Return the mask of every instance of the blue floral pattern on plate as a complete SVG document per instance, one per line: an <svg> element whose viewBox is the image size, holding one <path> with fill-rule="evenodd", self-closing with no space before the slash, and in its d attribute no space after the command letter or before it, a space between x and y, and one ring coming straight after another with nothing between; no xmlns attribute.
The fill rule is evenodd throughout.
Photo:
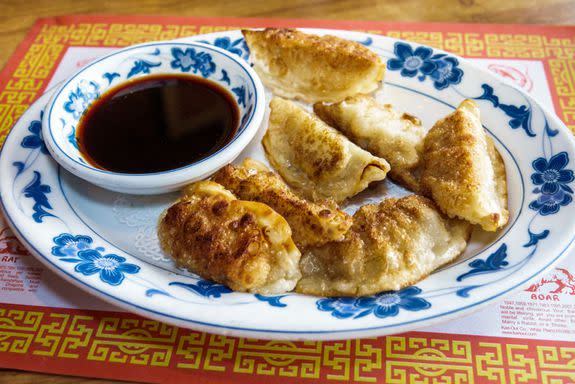
<svg viewBox="0 0 575 384"><path fill-rule="evenodd" d="M460 83L463 76L463 71L458 67L459 63L457 59L446 54L433 54L433 50L429 47L419 46L414 51L410 44L398 42L394 44L394 52L397 57L387 60L387 69L394 71L400 70L401 75L405 77L416 77L419 73L418 80L423 81L429 76L433 81L434 87L439 90L444 89L452 85Z"/></svg>
<svg viewBox="0 0 575 384"><path fill-rule="evenodd" d="M191 283L173 282L168 285L173 286L181 287L201 296L208 298L220 298L224 294L232 293L233 291L227 287L221 284L206 280L199 280L195 283Z"/></svg>
<svg viewBox="0 0 575 384"><path fill-rule="evenodd" d="M495 108L501 109L505 114L511 118L508 123L512 129L522 128L528 136L533 137L536 135L531 128L531 109L526 105L521 105L518 107L514 105L501 103L498 96L495 95L492 87L486 84L482 84L483 94L478 97L475 97L476 100L486 100L491 102Z"/></svg>
<svg viewBox="0 0 575 384"><path fill-rule="evenodd" d="M35 120L30 123L28 130L31 134L23 138L20 145L24 148L33 149L40 149L43 154L48 154L48 151L43 139L41 130L42 128L42 118L43 114L42 112L40 120Z"/></svg>
<svg viewBox="0 0 575 384"><path fill-rule="evenodd" d="M87 236L81 235L74 236L68 233L62 233L53 239L53 241L56 245L52 247L52 255L62 257L76 257L79 252L86 250L91 249L93 241L91 237Z"/></svg>
<svg viewBox="0 0 575 384"><path fill-rule="evenodd" d="M532 165L536 172L531 175L531 179L534 185L541 185L540 192L546 194L552 194L557 193L561 189L565 190L566 192L573 193L573 190L566 184L573 182L574 178L573 171L565 169L565 168L569 162L568 154L566 152L562 152L555 155L548 161L544 158L541 157L535 160Z"/></svg>
<svg viewBox="0 0 575 384"><path fill-rule="evenodd" d="M110 285L115 286L119 285L125 280L125 274L137 274L140 270L140 266L126 262L126 258L115 254L104 254L104 247L91 248L94 240L90 237L85 235L73 235L69 233L63 233L53 238L53 241L56 245L52 247L52 255L59 257L62 262L75 263L74 271L87 276L98 274L101 281Z"/></svg>
<svg viewBox="0 0 575 384"><path fill-rule="evenodd" d="M495 252L488 256L486 260L476 259L469 263L469 266L473 269L459 276L455 279L459 282L471 276L479 274L488 273L500 270L509 264L508 261L505 260L507 256L507 244L502 244Z"/></svg>
<svg viewBox="0 0 575 384"><path fill-rule="evenodd" d="M288 305L282 302L281 303L281 299L289 295L268 296L259 294L255 294L254 296L257 300L265 302L274 307L282 308L287 306Z"/></svg>
<svg viewBox="0 0 575 384"><path fill-rule="evenodd" d="M24 189L24 197L30 198L34 201L32 218L37 223L42 223L44 217L54 217L54 215L46 210L52 210L52 207L48 199L47 194L51 192L50 185L42 184L40 172L34 170L34 176L32 180Z"/></svg>
<svg viewBox="0 0 575 384"><path fill-rule="evenodd" d="M134 274L139 272L140 267L134 264L126 263L126 258L113 254L102 255L97 250L86 250L78 253L78 258L65 258L60 260L67 262L77 263L74 270L86 276L97 274L102 281L108 284L115 286L120 285L124 279L126 274Z"/></svg>
<svg viewBox="0 0 575 384"><path fill-rule="evenodd" d="M571 194L564 191L564 190L560 190L553 194L542 194L534 201L530 202L529 208L537 211L543 216L550 215L554 214L558 212L561 206L566 206L571 203L573 199Z"/></svg>
<svg viewBox="0 0 575 384"><path fill-rule="evenodd" d="M430 75L436 68L436 64L430 60L433 52L432 49L425 47L418 47L414 50L409 44L397 43L395 45L394 52L397 58L388 59L387 64L388 69L393 70L401 70L401 75L407 77L415 77L420 73L425 76Z"/></svg>
<svg viewBox="0 0 575 384"><path fill-rule="evenodd" d="M346 319L351 318L356 319L364 317L371 314L379 318L392 317L397 315L400 309L411 311L418 311L427 309L431 307L431 303L417 295L421 293L421 289L415 286L411 286L396 292L384 292L368 297L349 297L327 298L320 299L316 302L317 308L321 311L331 312L331 315L339 319Z"/></svg>
<svg viewBox="0 0 575 384"><path fill-rule="evenodd" d="M535 171L530 177L534 185L539 186L533 191L540 194L537 199L530 203L529 208L538 211L542 216L551 215L557 213L561 206L566 206L572 202L573 189L567 185L571 183L575 180L573 170L565 169L569 162L569 158L567 152L561 152L551 157L549 160L541 157L533 161L532 166Z"/></svg>
<svg viewBox="0 0 575 384"><path fill-rule="evenodd" d="M410 52L392 58L403 62L394 64L399 69L391 70L387 79L400 80L397 84L416 101L419 96L443 108L462 98L481 100L482 112L504 123L489 128L505 160L510 176L517 176L526 200L522 200L521 193L514 193L514 213L523 219L510 224L509 232L504 232L495 248L433 275L416 287L410 287L398 292L386 292L364 298L313 298L291 293L277 296L224 293L226 287L191 276L178 276L177 282L188 286L170 285L176 281L170 273L150 265L138 270L139 261L129 253L118 249L105 251L94 243L108 244L105 235L92 235L94 239L83 234L90 233L87 225L80 225L63 196L63 187L58 188L59 174L47 156L39 156L43 152L33 144L30 148L21 145L25 136L33 136L35 132L28 130L32 120L38 120L38 108L14 132L13 142L7 149L14 157L8 159L15 182L14 196L8 207L9 216L17 216L17 220L29 224L21 229L38 228L36 234L22 236L39 249L38 254L80 283L99 291L101 296L108 296L134 306L144 315L153 311L167 321L179 316L178 321L189 322L191 327L201 321L213 328L225 329L225 332L236 332L239 327L272 338L279 331L298 335L301 338L312 338L314 334L326 332L331 337L394 332L398 327L424 325L428 320L441 318L447 313L463 312L484 300L492 300L505 291L523 283L517 275L530 276L544 270L549 263L558 259L561 249L556 244L567 244L566 226L573 227L566 219L575 215L571 203L573 177L569 161L574 151L565 139L566 131L560 130L560 123L553 119L546 121L547 112L538 109L536 102L495 80L492 81L479 74L477 79L464 61L447 60L450 56L428 48L419 51L414 44ZM53 209L44 209L62 216L60 220L45 220L36 226L32 217L32 198L22 198L35 170L42 175L40 186L50 184L51 191L45 195ZM392 56L396 42L375 35L371 46L375 50ZM224 81L227 78L235 88L241 86L231 72L225 76L219 65L214 73L214 80ZM197 317L193 313L206 313L213 308L233 314L224 318ZM258 327L240 318L244 312L257 321L260 316L276 320ZM230 44L242 36L238 32L202 38L211 41L228 36ZM124 66L113 70L125 79L135 59L127 60ZM293 316L303 323L290 329L281 319ZM163 68L169 67L174 58L168 49L162 50L158 57L170 57ZM179 303L194 301L192 311L179 310ZM505 153L508 144L515 148L518 142L523 151ZM456 84L457 70L465 71L464 80ZM154 63L151 53L141 57ZM167 302L174 310L162 311ZM109 81L98 72L103 85ZM115 282L130 289L116 289ZM411 70L407 76L402 76L402 69ZM310 317L317 325L305 323ZM518 128L516 136L509 128ZM12 198L3 188L7 200ZM118 76L112 76L111 81L118 81Z"/></svg>

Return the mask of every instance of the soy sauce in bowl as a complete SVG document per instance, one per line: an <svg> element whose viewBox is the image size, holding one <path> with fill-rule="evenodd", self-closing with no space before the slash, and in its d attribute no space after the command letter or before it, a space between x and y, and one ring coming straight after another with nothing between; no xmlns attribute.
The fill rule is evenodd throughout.
<svg viewBox="0 0 575 384"><path fill-rule="evenodd" d="M203 159L218 151L231 141L239 127L239 112L237 104L231 94L217 83L197 77L173 74L164 74L138 78L109 90L90 106L79 122L76 135L79 148L85 158L91 165L108 171L131 174L140 174L160 172L180 168Z"/></svg>

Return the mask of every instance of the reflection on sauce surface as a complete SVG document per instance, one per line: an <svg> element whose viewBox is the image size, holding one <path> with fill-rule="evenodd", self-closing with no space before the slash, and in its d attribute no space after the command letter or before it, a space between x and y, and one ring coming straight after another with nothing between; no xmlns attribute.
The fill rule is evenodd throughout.
<svg viewBox="0 0 575 384"><path fill-rule="evenodd" d="M182 167L198 161L214 153L226 145L233 137L239 125L239 111L236 103L231 94L216 83L197 77L182 75L167 74L142 77L109 90L90 106L78 125L77 138L80 150L91 165L114 172L137 174L166 171Z"/></svg>

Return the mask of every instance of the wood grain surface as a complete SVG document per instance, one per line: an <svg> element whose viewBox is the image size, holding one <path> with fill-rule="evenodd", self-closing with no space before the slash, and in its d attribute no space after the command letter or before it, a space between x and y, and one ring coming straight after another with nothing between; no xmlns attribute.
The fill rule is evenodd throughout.
<svg viewBox="0 0 575 384"><path fill-rule="evenodd" d="M32 25L36 18L69 14L163 15L218 17L261 17L355 20L450 22L513 23L575 24L575 0L390 0L386 1L368 0L184 0L49 0L0 0L0 69Z"/></svg>
<svg viewBox="0 0 575 384"><path fill-rule="evenodd" d="M431 22L523 23L556 24L575 24L575 0L392 0L386 1L364 0L215 0L164 0L160 1L144 0L0 0L0 67L2 67L38 17L55 16L69 14L161 15L220 17L297 18L316 19L398 21ZM0 370L0 383L21 384L77 384L89 384L118 383L113 381L75 378L10 370Z"/></svg>

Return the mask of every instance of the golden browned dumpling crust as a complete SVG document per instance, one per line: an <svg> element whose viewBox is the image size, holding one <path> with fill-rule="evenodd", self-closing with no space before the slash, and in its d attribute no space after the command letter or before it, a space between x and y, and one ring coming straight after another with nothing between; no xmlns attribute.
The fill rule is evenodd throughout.
<svg viewBox="0 0 575 384"><path fill-rule="evenodd" d="M328 35L320 36L307 34L291 29L281 29L269 28L264 30L242 30L250 51L250 56L256 71L266 86L272 89L273 93L289 99L296 98L307 102L326 101L338 101L353 95L370 93L376 90L383 79L386 67L378 55L359 43Z"/></svg>
<svg viewBox="0 0 575 384"><path fill-rule="evenodd" d="M300 253L291 238L291 230L286 220L266 205L261 203L237 200L233 194L218 184L210 181L204 181L193 184L186 188L184 197L167 210L159 223L158 234L162 248L175 259L178 264L203 277L229 286L232 290L266 294L274 294L291 291L301 276L298 265Z"/></svg>
<svg viewBox="0 0 575 384"><path fill-rule="evenodd" d="M379 204L364 205L355 213L353 225L342 242L333 242L320 247L313 247L304 252L300 264L302 276L296 287L296 291L301 293L322 296L357 296L374 294L383 291L400 289L420 281L437 268L453 260L465 249L472 226L462 220L444 218L429 199L415 195L402 198L387 198Z"/></svg>
<svg viewBox="0 0 575 384"><path fill-rule="evenodd" d="M335 129L329 126L316 116L306 111L292 102L275 96L270 103L271 111L268 129L262 141L268 160L288 184L306 197L314 201L333 198L336 202L340 202L364 190L371 182L383 180L390 168L387 161L373 155L354 144Z"/></svg>
<svg viewBox="0 0 575 384"><path fill-rule="evenodd" d="M314 104L314 112L329 125L339 130L353 142L376 156L383 158L389 162L391 167L389 174L392 179L415 191L419 189L417 180L413 173L420 163L420 157L423 147L423 140L426 132L418 118L406 113L399 113L390 104L381 105L373 97L361 95L348 98L341 102L332 104L320 103Z"/></svg>
<svg viewBox="0 0 575 384"><path fill-rule="evenodd" d="M269 170L263 163L247 158L240 166L228 165L221 169L213 176L212 180L222 185L236 195L239 199L255 201L266 204L284 217L292 229L292 238L300 251L312 246L319 246L331 241L341 241L352 223L351 216L338 209L334 203L313 203L295 195L277 174Z"/></svg>
<svg viewBox="0 0 575 384"><path fill-rule="evenodd" d="M466 99L454 112L436 123L426 136L424 144L424 168L422 173L421 184L423 193L433 198L442 211L451 217L458 217L479 225L486 231L495 231L508 223L506 173L503 161L481 124L479 110L475 102Z"/></svg>

